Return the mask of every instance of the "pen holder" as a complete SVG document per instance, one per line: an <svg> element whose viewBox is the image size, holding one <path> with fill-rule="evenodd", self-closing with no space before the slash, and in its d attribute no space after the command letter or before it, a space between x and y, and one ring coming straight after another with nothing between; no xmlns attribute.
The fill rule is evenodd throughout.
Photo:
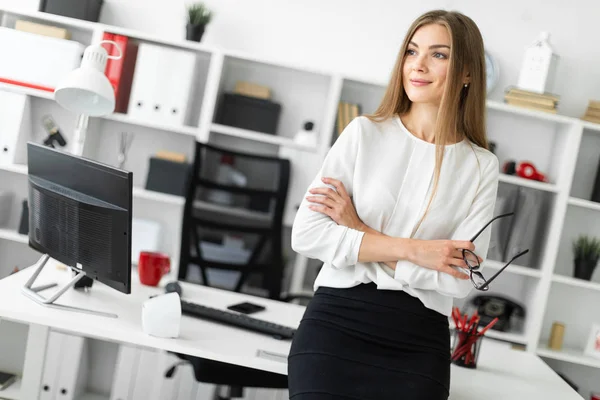
<svg viewBox="0 0 600 400"><path fill-rule="evenodd" d="M482 340L480 335L465 332L456 330L454 332L454 339L451 354L451 360L453 364L467 368L476 368L477 364L477 361Z"/></svg>

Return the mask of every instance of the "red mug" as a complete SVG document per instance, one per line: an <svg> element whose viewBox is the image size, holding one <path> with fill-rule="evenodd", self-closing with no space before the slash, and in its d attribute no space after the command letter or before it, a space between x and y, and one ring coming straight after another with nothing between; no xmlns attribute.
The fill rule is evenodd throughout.
<svg viewBox="0 0 600 400"><path fill-rule="evenodd" d="M157 286L160 281L162 276L170 272L170 258L165 254L156 252L142 251L139 256L138 265L138 272L141 283L148 286Z"/></svg>

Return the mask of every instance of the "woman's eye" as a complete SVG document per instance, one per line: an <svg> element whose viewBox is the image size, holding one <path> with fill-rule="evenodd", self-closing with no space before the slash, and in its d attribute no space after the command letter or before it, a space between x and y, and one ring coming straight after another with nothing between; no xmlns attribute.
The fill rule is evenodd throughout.
<svg viewBox="0 0 600 400"><path fill-rule="evenodd" d="M414 55L416 54L415 50L411 49L408 49L406 53L408 55Z"/></svg>
<svg viewBox="0 0 600 400"><path fill-rule="evenodd" d="M434 52L434 57L440 59L447 59L447 56L446 55L442 53L436 52L435 54Z"/></svg>

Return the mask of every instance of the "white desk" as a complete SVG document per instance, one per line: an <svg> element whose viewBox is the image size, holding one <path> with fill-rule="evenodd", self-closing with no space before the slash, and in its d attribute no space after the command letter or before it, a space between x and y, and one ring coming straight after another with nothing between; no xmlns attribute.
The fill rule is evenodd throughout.
<svg viewBox="0 0 600 400"><path fill-rule="evenodd" d="M119 314L118 319L101 317L40 306L20 293L20 289L34 270L30 268L8 277L0 281L0 318L35 325L46 326L53 329L82 336L172 351L283 374L287 374L287 365L284 357L274 360L257 356L258 349L284 356L289 352L290 341L277 340L267 336L210 322L187 317L183 317L180 339L163 339L151 337L143 333L141 327L141 305L151 295L161 293L163 289L142 286L134 273L131 296L123 295L101 284L95 283L90 293L84 293L71 290L61 297L59 304L63 304L94 309ZM451 377L451 400L537 399L542 398L548 400L581 400L580 396L574 391L538 357L533 354L509 349L506 345L488 339L483 343L477 370L473 370L452 366ZM205 287L183 283L183 299L199 301L208 306L222 308L243 300L247 300L265 305L266 311L253 315L258 318L294 327L298 325L304 311L303 307ZM67 273L48 266L36 281L37 285L47 282L65 281L69 277Z"/></svg>

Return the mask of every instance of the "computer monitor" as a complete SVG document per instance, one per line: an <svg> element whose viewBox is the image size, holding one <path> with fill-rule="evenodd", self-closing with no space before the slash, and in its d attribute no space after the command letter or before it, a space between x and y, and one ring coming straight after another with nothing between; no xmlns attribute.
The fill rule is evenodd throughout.
<svg viewBox="0 0 600 400"><path fill-rule="evenodd" d="M132 173L104 164L30 142L27 146L28 164L29 246L44 254L36 271L24 289L25 293L42 304L51 305L59 296L85 276L89 277L125 294L131 293L131 241L132 219ZM56 295L48 299L41 297L38 289L32 289L33 282L50 257L70 267L78 273L73 280Z"/></svg>

